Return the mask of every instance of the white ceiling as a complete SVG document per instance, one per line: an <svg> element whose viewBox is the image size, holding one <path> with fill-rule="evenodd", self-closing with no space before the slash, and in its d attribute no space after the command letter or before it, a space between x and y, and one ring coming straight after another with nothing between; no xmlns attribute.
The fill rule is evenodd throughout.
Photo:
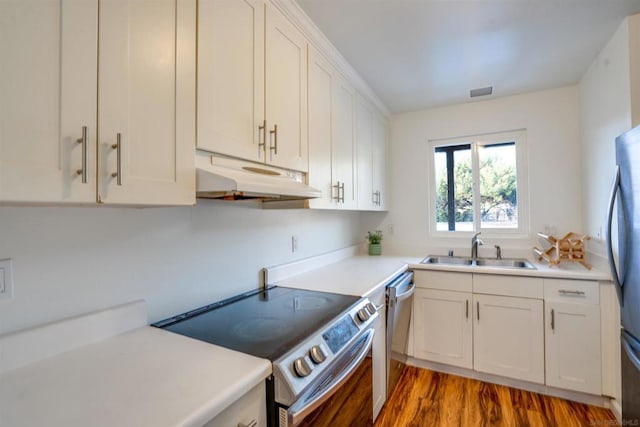
<svg viewBox="0 0 640 427"><path fill-rule="evenodd" d="M430 107L469 101L469 89L494 86L493 95L476 99L503 96L577 83L596 56L626 16L640 11L640 0L298 0L296 1L393 112L404 112Z"/></svg>

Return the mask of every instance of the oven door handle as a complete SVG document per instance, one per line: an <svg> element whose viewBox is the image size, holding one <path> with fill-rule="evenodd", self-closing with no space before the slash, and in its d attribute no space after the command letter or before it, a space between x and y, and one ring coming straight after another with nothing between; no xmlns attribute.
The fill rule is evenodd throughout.
<svg viewBox="0 0 640 427"><path fill-rule="evenodd" d="M337 389L350 379L366 356L370 350L374 335L374 330L370 329L365 333L366 337L364 344L358 353L348 365L347 367L337 374L330 384L311 401L307 401L304 399L300 399L287 409L288 425L295 426L301 421L311 412L321 405L331 397Z"/></svg>

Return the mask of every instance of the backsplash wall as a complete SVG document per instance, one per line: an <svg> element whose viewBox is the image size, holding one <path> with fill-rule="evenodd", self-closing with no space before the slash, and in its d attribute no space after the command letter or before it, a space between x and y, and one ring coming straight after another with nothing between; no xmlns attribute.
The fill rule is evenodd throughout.
<svg viewBox="0 0 640 427"><path fill-rule="evenodd" d="M262 210L258 202L199 201L196 207L134 209L101 207L0 207L0 259L13 258L15 290L13 300L0 300L0 334L24 328L141 298L147 300L150 322L260 286L260 268L301 259L364 242L358 212L342 212L299 210ZM294 233L298 239L298 250L293 254L291 247L291 237Z"/></svg>

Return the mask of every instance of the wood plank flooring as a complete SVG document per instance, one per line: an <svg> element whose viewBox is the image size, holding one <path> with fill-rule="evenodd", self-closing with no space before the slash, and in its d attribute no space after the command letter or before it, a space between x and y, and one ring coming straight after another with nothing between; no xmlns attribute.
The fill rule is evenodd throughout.
<svg viewBox="0 0 640 427"><path fill-rule="evenodd" d="M599 427L618 426L614 416L608 409L572 402L561 399L470 379L407 366L403 372L397 388L385 405L375 423L375 427L458 427L507 426L511 427L530 426L552 426L565 427L582 426Z"/></svg>

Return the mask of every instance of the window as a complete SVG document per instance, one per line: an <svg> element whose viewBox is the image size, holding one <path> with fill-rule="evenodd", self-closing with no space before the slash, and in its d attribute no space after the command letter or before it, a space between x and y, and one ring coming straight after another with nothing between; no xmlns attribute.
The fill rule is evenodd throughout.
<svg viewBox="0 0 640 427"><path fill-rule="evenodd" d="M494 234L507 233L516 233L521 234L527 232L526 187L525 133L517 132L486 135L472 137L430 141L433 164L433 179L431 203L431 229L437 234L446 234L454 232L469 232L487 231Z"/></svg>

